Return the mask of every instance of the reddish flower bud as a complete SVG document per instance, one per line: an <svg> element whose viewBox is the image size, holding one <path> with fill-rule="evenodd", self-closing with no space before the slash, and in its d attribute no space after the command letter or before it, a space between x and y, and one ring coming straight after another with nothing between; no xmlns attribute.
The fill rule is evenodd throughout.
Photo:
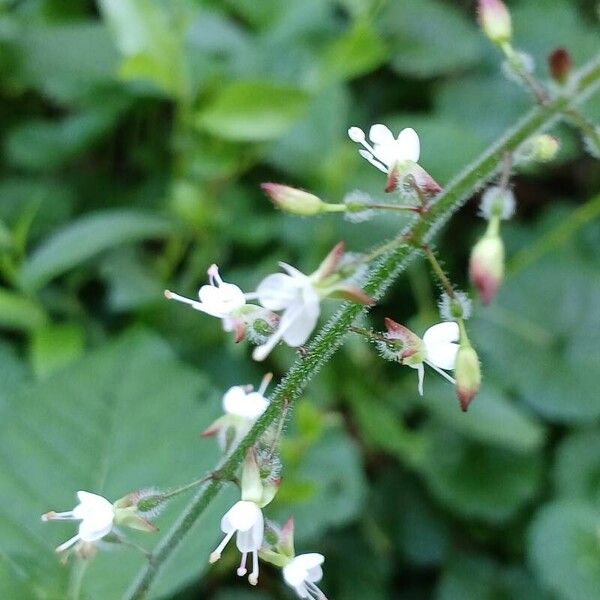
<svg viewBox="0 0 600 600"><path fill-rule="evenodd" d="M487 37L494 43L500 45L510 41L512 34L512 29L510 13L504 3L500 0L479 0L478 7L479 21L482 28Z"/></svg>
<svg viewBox="0 0 600 600"><path fill-rule="evenodd" d="M566 49L562 48L558 48L551 53L548 58L548 63L551 76L559 84L564 85L568 78L572 68L572 61L570 56Z"/></svg>
<svg viewBox="0 0 600 600"><path fill-rule="evenodd" d="M494 235L486 234L474 247L471 253L469 268L469 275L472 282L479 292L483 304L487 305L491 302L498 290L503 279L504 273L504 245L502 240L498 234Z"/></svg>
<svg viewBox="0 0 600 600"><path fill-rule="evenodd" d="M458 399L462 410L466 412L469 405L479 390L481 382L481 374L479 360L477 354L468 342L460 345L457 355L454 373L456 383L455 387Z"/></svg>

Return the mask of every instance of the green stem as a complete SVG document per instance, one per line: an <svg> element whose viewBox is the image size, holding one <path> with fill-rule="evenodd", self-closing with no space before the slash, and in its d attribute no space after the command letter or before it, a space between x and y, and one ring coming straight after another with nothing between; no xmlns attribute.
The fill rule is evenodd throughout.
<svg viewBox="0 0 600 600"><path fill-rule="evenodd" d="M295 362L272 396L269 406L247 435L219 467L221 477L213 480L195 494L179 517L157 546L150 561L142 569L125 595L124 600L140 600L147 597L151 586L161 567L224 485L224 481L234 476L243 461L247 451L279 416L286 405L292 405L299 398L309 382L341 346L353 323L367 312L368 308L357 304L345 303L308 346L306 354ZM571 106L584 100L592 94L600 81L600 54L576 74L570 95L559 95L544 105L535 107L480 157L455 178L435 200L426 213L412 224L409 231L412 238L427 244L436 233L464 203L472 193L496 174L506 152L513 152L532 135L547 129ZM364 287L365 292L376 300L380 299L420 251L418 247L403 245L382 258L375 265Z"/></svg>
<svg viewBox="0 0 600 600"><path fill-rule="evenodd" d="M570 109L565 112L570 122L582 131L582 133L589 138L596 147L600 149L600 134L596 125L586 117L574 109Z"/></svg>
<svg viewBox="0 0 600 600"><path fill-rule="evenodd" d="M350 326L348 330L352 332L362 336L372 341L383 342L387 344L392 345L393 341L381 334L377 333L361 327L354 326Z"/></svg>
<svg viewBox="0 0 600 600"><path fill-rule="evenodd" d="M441 266L435 255L429 246L425 244L422 248L433 269L449 298L455 299L456 295L453 287L448 277Z"/></svg>
<svg viewBox="0 0 600 600"><path fill-rule="evenodd" d="M543 105L547 103L549 98L545 89L533 75L526 68L519 54L514 49L510 43L508 42L502 44L501 48L511 66L531 91L539 104Z"/></svg>

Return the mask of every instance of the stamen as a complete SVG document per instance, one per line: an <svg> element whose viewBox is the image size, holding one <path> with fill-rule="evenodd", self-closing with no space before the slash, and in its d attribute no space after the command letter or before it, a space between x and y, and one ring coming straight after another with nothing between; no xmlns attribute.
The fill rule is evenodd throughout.
<svg viewBox="0 0 600 600"><path fill-rule="evenodd" d="M169 300L175 300L191 306L197 309L201 304L201 303L190 299L175 293L169 290L165 290L164 293L165 298Z"/></svg>
<svg viewBox="0 0 600 600"><path fill-rule="evenodd" d="M74 545L80 538L78 534L76 535L57 547L55 551L58 553L60 553L64 551Z"/></svg>
<svg viewBox="0 0 600 600"><path fill-rule="evenodd" d="M247 573L246 564L247 553L243 551L242 555L240 565L238 569L237 570L237 575L239 576L243 576Z"/></svg>
<svg viewBox="0 0 600 600"><path fill-rule="evenodd" d="M210 285L218 287L223 283L223 281L219 274L218 267L216 264L210 266L207 272L209 279Z"/></svg>
<svg viewBox="0 0 600 600"><path fill-rule="evenodd" d="M273 377L273 373L269 373L265 374L261 382L261 384L258 390L258 393L263 396L271 381Z"/></svg>
<svg viewBox="0 0 600 600"><path fill-rule="evenodd" d="M254 586L258 583L259 570L258 555L258 551L252 551L253 565L253 569L251 573L248 578L249 583Z"/></svg>
<svg viewBox="0 0 600 600"><path fill-rule="evenodd" d="M209 558L209 563L212 564L217 561L221 558L221 554L223 550L235 533L235 530L234 530L226 534L224 538L218 546L211 554Z"/></svg>
<svg viewBox="0 0 600 600"><path fill-rule="evenodd" d="M431 363L427 361L423 361L429 366L455 386L456 382L455 379L449 375L443 370L437 367Z"/></svg>
<svg viewBox="0 0 600 600"><path fill-rule="evenodd" d="M73 514L73 511L69 511L63 512L58 513L54 511L49 511L51 512L46 513L41 516L41 521L46 522L53 520L74 520L75 518Z"/></svg>

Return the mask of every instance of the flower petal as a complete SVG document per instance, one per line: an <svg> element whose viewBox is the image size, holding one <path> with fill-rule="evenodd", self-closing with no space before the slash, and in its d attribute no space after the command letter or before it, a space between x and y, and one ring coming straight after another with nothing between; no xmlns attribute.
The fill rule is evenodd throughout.
<svg viewBox="0 0 600 600"><path fill-rule="evenodd" d="M369 133L369 137L372 143L375 144L387 145L392 143L395 141L394 136L390 129L386 126L382 124L374 124L370 129Z"/></svg>
<svg viewBox="0 0 600 600"><path fill-rule="evenodd" d="M400 133L396 142L398 147L396 160L409 160L414 162L418 162L420 155L420 141L418 135L414 129L410 128L405 128Z"/></svg>
<svg viewBox="0 0 600 600"><path fill-rule="evenodd" d="M224 533L229 533L236 530L241 531L249 531L259 519L262 521L262 512L254 502L240 500L226 512L221 521L221 528Z"/></svg>
<svg viewBox="0 0 600 600"><path fill-rule="evenodd" d="M201 310L213 316L226 315L244 306L246 302L245 296L240 288L233 284L222 283L219 287L208 285L202 286L199 291L199 296L202 306Z"/></svg>
<svg viewBox="0 0 600 600"><path fill-rule="evenodd" d="M223 402L223 409L225 413L237 415L243 410L243 405L246 398L246 393L243 387L239 386L233 386L224 394L222 402Z"/></svg>
<svg viewBox="0 0 600 600"><path fill-rule="evenodd" d="M428 329L423 336L423 340L426 350L426 360L441 369L449 370L453 369L456 361L456 355L458 351L458 344L454 343L459 339L459 328L457 323L452 321L440 323Z"/></svg>
<svg viewBox="0 0 600 600"><path fill-rule="evenodd" d="M286 308L299 297L299 286L295 278L289 275L281 273L277 273L269 275L261 281L256 291L258 299L262 306L270 310L281 310Z"/></svg>
<svg viewBox="0 0 600 600"><path fill-rule="evenodd" d="M315 298L311 298L305 303L292 306L283 314L280 325L283 331L282 338L285 343L292 347L297 347L305 343L315 328L320 312L319 300L315 293Z"/></svg>
<svg viewBox="0 0 600 600"><path fill-rule="evenodd" d="M365 141L365 134L363 130L358 127L353 126L348 129L348 135L351 140L357 143L361 143Z"/></svg>
<svg viewBox="0 0 600 600"><path fill-rule="evenodd" d="M366 150L360 149L359 154L374 166L384 173L387 173L387 169L385 165L373 157L372 153Z"/></svg>
<svg viewBox="0 0 600 600"><path fill-rule="evenodd" d="M251 528L245 531L239 529L236 538L236 544L240 552L251 552L258 551L262 545L264 534L264 521L261 510L258 508L258 516Z"/></svg>

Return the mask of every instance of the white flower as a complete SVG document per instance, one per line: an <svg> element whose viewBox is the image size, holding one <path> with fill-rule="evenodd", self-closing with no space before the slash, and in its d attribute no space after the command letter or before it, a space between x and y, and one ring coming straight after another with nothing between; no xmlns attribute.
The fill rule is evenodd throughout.
<svg viewBox="0 0 600 600"><path fill-rule="evenodd" d="M79 503L72 511L58 513L50 512L42 515L42 521L59 520L80 520L78 534L57 547L56 551L61 552L67 549L80 540L86 542L94 542L102 538L112 531L115 514L114 505L102 496L84 491L77 491Z"/></svg>
<svg viewBox="0 0 600 600"><path fill-rule="evenodd" d="M321 580L323 573L321 565L324 563L324 556L317 553L310 553L297 556L290 561L283 569L283 577L286 583L295 590L299 597L303 599L316 600L326 600L322 591L316 586L316 582Z"/></svg>
<svg viewBox="0 0 600 600"><path fill-rule="evenodd" d="M223 395L223 409L226 414L235 416L253 422L261 416L268 406L268 400L263 396L272 378L272 373L269 373L264 376L258 391L252 391L252 386L249 386L250 392L246 386L233 386Z"/></svg>
<svg viewBox="0 0 600 600"><path fill-rule="evenodd" d="M436 324L425 331L422 339L425 350L425 356L421 364L409 365L418 370L418 386L420 395L423 395L424 363L427 364L449 381L454 384L455 380L444 371L449 370L454 370L456 362L456 358L459 346L457 342L459 339L459 329L458 324L454 321L449 321Z"/></svg>
<svg viewBox="0 0 600 600"><path fill-rule="evenodd" d="M222 319L226 330L231 330L233 326L232 314L241 309L246 303L246 296L238 286L223 281L219 274L217 265L213 264L208 270L209 284L201 287L198 292L199 302L179 295L168 290L165 291L165 298L179 301L189 305L193 308L212 316Z"/></svg>
<svg viewBox="0 0 600 600"><path fill-rule="evenodd" d="M229 509L221 519L221 529L225 536L214 552L210 556L209 562L213 563L220 559L222 551L236 532L236 546L242 554L240 565L237 572L240 577L247 573L246 565L247 554L252 553L252 571L247 579L253 585L257 584L259 574L258 553L263 541L264 531L264 521L261 509L255 503L250 501L240 500Z"/></svg>
<svg viewBox="0 0 600 600"><path fill-rule="evenodd" d="M293 267L285 263L279 265L288 273L278 273L267 276L259 285L256 291L256 296L263 307L275 311L284 310L277 329L265 343L254 350L253 358L258 361L264 360L277 343L282 340L291 347L301 346L308 338L316 325L320 312L320 298L311 279Z"/></svg>
<svg viewBox="0 0 600 600"><path fill-rule="evenodd" d="M351 140L362 145L364 148L359 150L360 155L381 171L388 174L398 162L407 161L417 163L420 155L420 146L419 137L413 128L404 128L396 138L387 126L380 124L376 124L370 127L369 136L371 144L367 143L364 131L357 127L352 127L347 131Z"/></svg>

